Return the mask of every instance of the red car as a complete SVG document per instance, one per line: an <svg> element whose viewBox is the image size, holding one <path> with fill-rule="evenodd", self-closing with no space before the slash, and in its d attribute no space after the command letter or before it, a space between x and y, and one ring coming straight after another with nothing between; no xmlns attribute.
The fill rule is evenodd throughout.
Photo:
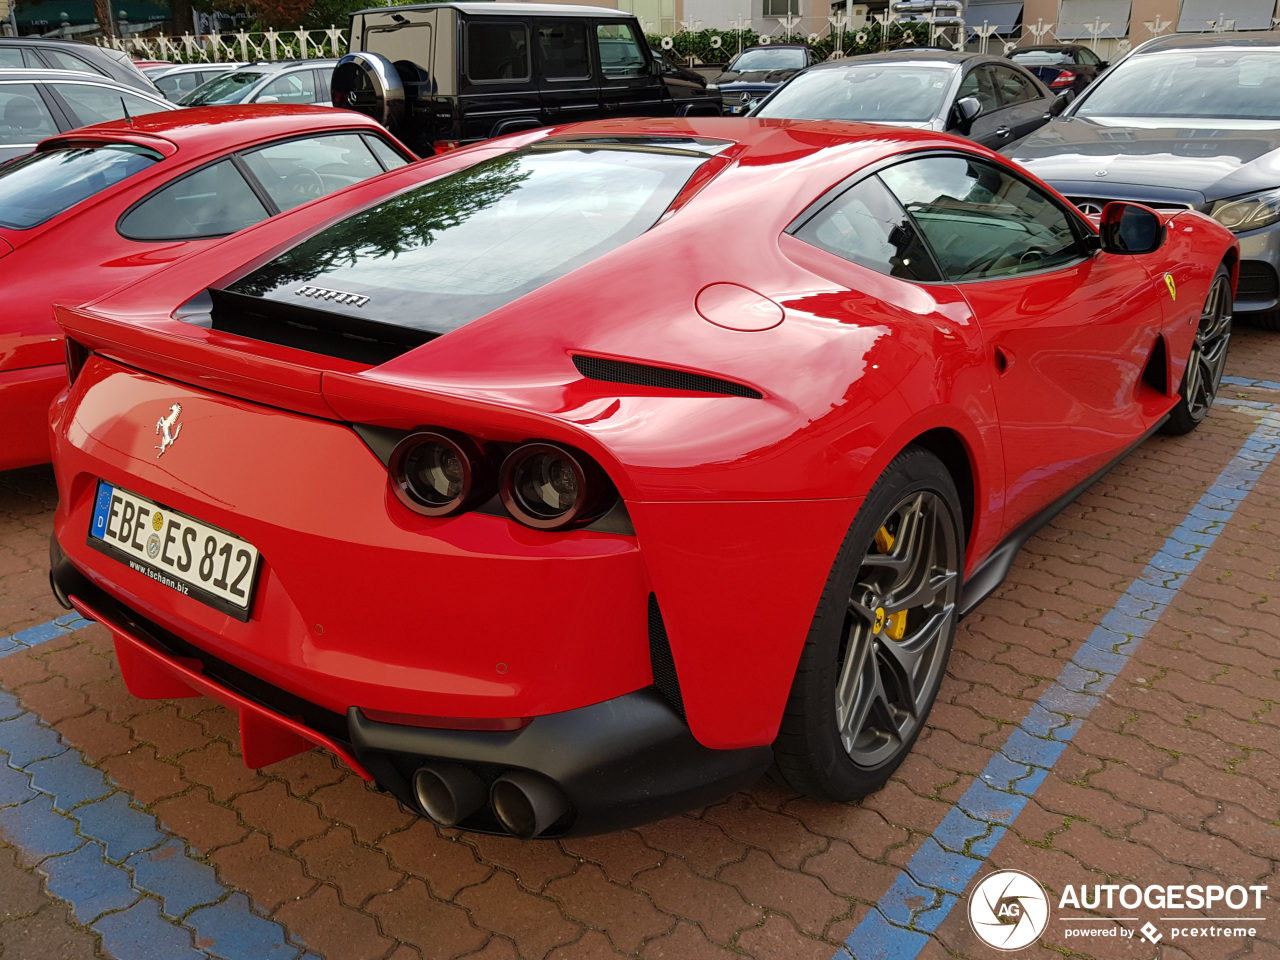
<svg viewBox="0 0 1280 960"><path fill-rule="evenodd" d="M124 679L140 697L212 696L240 711L245 761L259 766L319 743L439 823L529 837L608 830L712 802L770 768L808 795L845 800L878 788L910 749L936 696L958 618L997 585L1023 540L1152 430L1190 431L1207 413L1222 373L1238 249L1232 234L1204 216L1112 204L1096 229L1052 189L983 147L933 132L838 123L706 118L612 121L533 131L434 158L276 218L85 307L57 309L71 345L70 386L51 410L60 503L52 552L55 593L113 631Z"/></svg>
<svg viewBox="0 0 1280 960"><path fill-rule="evenodd" d="M6 299L0 317L0 420L6 424L0 449L0 471L49 461L47 406L65 381L63 338L53 316L52 300L75 304L93 299L246 226L301 203L412 161L413 156L380 126L358 114L324 108L279 106L198 109L159 113L87 127L44 140L34 153L0 166L0 279Z"/></svg>

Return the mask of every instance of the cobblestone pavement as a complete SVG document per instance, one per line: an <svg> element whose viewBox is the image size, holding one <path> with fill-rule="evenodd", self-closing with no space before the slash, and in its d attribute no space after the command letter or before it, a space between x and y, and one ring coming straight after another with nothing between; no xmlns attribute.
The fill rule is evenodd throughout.
<svg viewBox="0 0 1280 960"><path fill-rule="evenodd" d="M55 493L47 468L0 474L0 955L5 960L60 958L414 958L699 960L733 955L784 960L997 956L969 931L966 893L995 866L1025 870L1048 887L1054 912L1041 943L1022 954L1150 958L1280 957L1280 792L1279 592L1280 467L1272 466L1280 409L1280 337L1244 327L1232 342L1228 384L1208 421L1190 437L1151 439L1026 546L1003 588L961 625L948 675L925 735L887 788L859 805L832 805L798 797L766 781L717 805L632 831L560 842L530 842L436 830L317 750L254 773L239 762L236 718L207 700L140 701L124 690L106 631L66 613L48 596L46 550ZM1206 911L1056 909L1066 884L1266 884L1251 939L1176 937L1168 916L1201 919ZM1149 919L1162 939L1068 937L1063 913L1094 917L1083 927L1132 931Z"/></svg>

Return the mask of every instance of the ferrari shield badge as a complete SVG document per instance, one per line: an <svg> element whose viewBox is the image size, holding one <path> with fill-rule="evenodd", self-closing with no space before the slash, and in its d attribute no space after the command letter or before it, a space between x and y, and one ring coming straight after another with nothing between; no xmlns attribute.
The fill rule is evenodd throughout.
<svg viewBox="0 0 1280 960"><path fill-rule="evenodd" d="M1164 278L1171 300L1176 301L1176 285L1173 277L1171 273L1166 272Z"/></svg>

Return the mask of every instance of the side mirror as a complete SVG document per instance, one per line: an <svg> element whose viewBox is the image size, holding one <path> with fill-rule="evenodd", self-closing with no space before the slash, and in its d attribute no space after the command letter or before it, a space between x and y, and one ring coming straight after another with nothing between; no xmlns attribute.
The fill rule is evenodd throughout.
<svg viewBox="0 0 1280 960"><path fill-rule="evenodd" d="M957 100L954 107L954 113L956 120L955 126L967 134L973 122L982 112L982 106L980 100L972 95Z"/></svg>
<svg viewBox="0 0 1280 960"><path fill-rule="evenodd" d="M1053 100L1044 116L1044 119L1050 119L1061 115L1074 98L1072 90L1058 94Z"/></svg>
<svg viewBox="0 0 1280 960"><path fill-rule="evenodd" d="M1159 217L1153 210L1141 205L1125 202L1114 201L1106 204L1101 215L1099 229L1102 249L1107 253L1130 255L1151 253L1160 248L1164 241L1166 231Z"/></svg>
<svg viewBox="0 0 1280 960"><path fill-rule="evenodd" d="M1109 63L1103 60L1098 66L1099 71L1107 69L1109 67Z"/></svg>
<svg viewBox="0 0 1280 960"><path fill-rule="evenodd" d="M280 102L278 97L269 95L265 95L257 98L255 102L261 104L272 104Z"/></svg>

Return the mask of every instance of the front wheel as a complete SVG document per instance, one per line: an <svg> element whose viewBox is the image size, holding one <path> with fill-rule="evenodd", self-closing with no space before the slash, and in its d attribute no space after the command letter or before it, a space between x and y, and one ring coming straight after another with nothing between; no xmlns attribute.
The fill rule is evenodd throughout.
<svg viewBox="0 0 1280 960"><path fill-rule="evenodd" d="M778 773L792 788L821 799L849 801L880 789L906 756L922 729L940 686L956 630L964 541L959 498L950 474L933 453L910 447L893 460L865 500L838 553L805 644L774 750Z"/></svg>
<svg viewBox="0 0 1280 960"><path fill-rule="evenodd" d="M1185 434L1196 428L1208 413L1217 394L1224 371L1232 328L1233 297L1229 269L1225 264L1219 266L1212 283L1198 324L1176 406L1172 410L1162 432L1175 435Z"/></svg>

